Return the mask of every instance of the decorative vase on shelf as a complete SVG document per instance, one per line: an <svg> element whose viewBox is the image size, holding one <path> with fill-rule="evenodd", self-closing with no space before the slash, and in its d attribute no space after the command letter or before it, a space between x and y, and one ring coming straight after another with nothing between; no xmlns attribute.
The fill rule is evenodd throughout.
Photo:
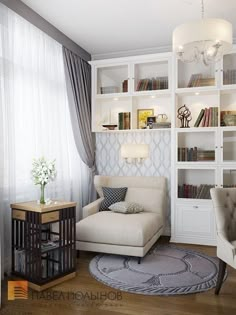
<svg viewBox="0 0 236 315"><path fill-rule="evenodd" d="M32 174L33 180L35 185L40 185L40 193L41 191L40 200L40 204L45 204L45 198L44 193L46 184L50 183L49 182L54 180L56 176L55 164L55 160L51 161L46 161L44 157L41 158L33 160L33 165Z"/></svg>

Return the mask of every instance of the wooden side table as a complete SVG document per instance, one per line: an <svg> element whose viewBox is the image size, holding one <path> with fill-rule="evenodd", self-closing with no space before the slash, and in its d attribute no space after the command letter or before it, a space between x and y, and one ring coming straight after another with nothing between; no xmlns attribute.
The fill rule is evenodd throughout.
<svg viewBox="0 0 236 315"><path fill-rule="evenodd" d="M76 203L72 202L58 201L54 201L49 205L43 205L39 204L35 201L27 202L11 204L12 212L12 274L29 281L29 287L38 291L41 291L71 278L75 277L76 263L76 218L75 213Z"/></svg>

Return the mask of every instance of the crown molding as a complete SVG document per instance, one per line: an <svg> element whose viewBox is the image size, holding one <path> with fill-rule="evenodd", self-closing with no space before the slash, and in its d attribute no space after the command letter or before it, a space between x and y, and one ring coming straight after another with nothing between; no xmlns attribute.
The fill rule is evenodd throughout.
<svg viewBox="0 0 236 315"><path fill-rule="evenodd" d="M149 54L162 53L171 52L172 50L172 45L168 45L164 46L154 47L149 48L132 50L122 51L112 52L108 53L94 54L91 55L91 59L94 60L110 59L114 58L125 57L143 55ZM233 45L236 45L236 37L233 37Z"/></svg>
<svg viewBox="0 0 236 315"><path fill-rule="evenodd" d="M172 48L171 45L167 45L169 46L164 46L156 47L141 49L131 50L114 52L97 54L92 54L91 56L93 61L94 60L109 59L114 58L125 57L142 55L160 53L171 52Z"/></svg>

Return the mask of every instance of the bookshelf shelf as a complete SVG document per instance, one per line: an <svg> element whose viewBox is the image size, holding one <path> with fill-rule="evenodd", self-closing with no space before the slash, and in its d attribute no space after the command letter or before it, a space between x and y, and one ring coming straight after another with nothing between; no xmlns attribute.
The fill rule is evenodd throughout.
<svg viewBox="0 0 236 315"><path fill-rule="evenodd" d="M188 128L176 128L174 129L180 133L187 133L191 132L200 133L205 133L211 131L217 131L218 129L218 127L206 127L208 128L202 127L192 127ZM226 128L225 126L224 128Z"/></svg>
<svg viewBox="0 0 236 315"><path fill-rule="evenodd" d="M219 91L217 88L218 87L212 86L214 87L199 87L181 88L177 88L175 91L176 94L180 94L191 95L191 96L195 94L195 93L199 93L205 95L213 94L218 95Z"/></svg>
<svg viewBox="0 0 236 315"><path fill-rule="evenodd" d="M96 99L108 99L121 98L125 98L130 97L130 95L127 91L127 93L114 93L100 94L96 95Z"/></svg>
<svg viewBox="0 0 236 315"><path fill-rule="evenodd" d="M171 92L168 88L167 90L163 90L147 91L135 91L133 94L134 98L136 96L164 96L170 97L171 93Z"/></svg>
<svg viewBox="0 0 236 315"><path fill-rule="evenodd" d="M231 84L233 85L225 85L220 88L220 93L223 94L229 94L236 91L236 84Z"/></svg>
<svg viewBox="0 0 236 315"><path fill-rule="evenodd" d="M170 128L159 128L155 129L134 129L118 130L104 130L96 132L97 133L131 133L133 132L138 133L143 132L147 133L151 133L163 131L171 132L172 129Z"/></svg>

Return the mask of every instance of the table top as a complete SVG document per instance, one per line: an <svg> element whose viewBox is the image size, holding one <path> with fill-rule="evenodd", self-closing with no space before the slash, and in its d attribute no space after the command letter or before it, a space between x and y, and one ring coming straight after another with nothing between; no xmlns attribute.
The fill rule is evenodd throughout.
<svg viewBox="0 0 236 315"><path fill-rule="evenodd" d="M17 209L21 210L38 212L42 213L52 211L61 209L66 208L76 207L76 202L63 201L59 200L52 200L50 204L40 204L36 202L38 201L33 201L17 203L14 203L10 205L12 209Z"/></svg>

